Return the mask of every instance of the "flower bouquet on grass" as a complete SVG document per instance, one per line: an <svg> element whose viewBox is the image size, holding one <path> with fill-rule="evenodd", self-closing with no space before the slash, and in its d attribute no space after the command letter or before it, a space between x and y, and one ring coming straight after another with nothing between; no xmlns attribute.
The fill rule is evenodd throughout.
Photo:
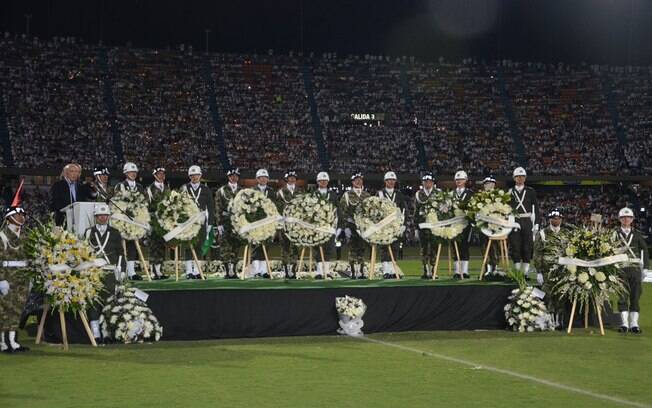
<svg viewBox="0 0 652 408"><path fill-rule="evenodd" d="M122 286L117 286L115 295L111 296L102 310L100 320L100 324L104 338L112 341L126 344L159 341L162 335L163 329L156 317L146 303L137 297L135 289Z"/></svg>

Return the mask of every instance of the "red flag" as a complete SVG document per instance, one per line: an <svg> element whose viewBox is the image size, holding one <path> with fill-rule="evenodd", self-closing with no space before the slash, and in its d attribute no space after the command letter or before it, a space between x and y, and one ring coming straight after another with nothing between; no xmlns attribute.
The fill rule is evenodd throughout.
<svg viewBox="0 0 652 408"><path fill-rule="evenodd" d="M15 194L11 204L11 207L17 207L21 205L22 199L22 191L23 187L24 179L21 179L21 180Z"/></svg>

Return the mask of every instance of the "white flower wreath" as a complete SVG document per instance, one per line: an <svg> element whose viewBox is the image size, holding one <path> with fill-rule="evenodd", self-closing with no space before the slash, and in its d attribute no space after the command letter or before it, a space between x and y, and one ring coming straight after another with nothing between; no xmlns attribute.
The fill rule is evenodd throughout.
<svg viewBox="0 0 652 408"><path fill-rule="evenodd" d="M442 191L433 195L432 199L427 202L423 209L425 216L425 222L418 225L421 228L429 228L434 236L446 239L452 239L461 234L468 225L468 221L465 216L465 212L459 207L459 203L455 200L453 191Z"/></svg>
<svg viewBox="0 0 652 408"><path fill-rule="evenodd" d="M173 191L158 203L154 215L154 226L158 233L167 241L189 241L195 238L199 232L204 222L204 215L190 195L185 192Z"/></svg>
<svg viewBox="0 0 652 408"><path fill-rule="evenodd" d="M111 225L116 228L120 232L123 239L131 241L139 240L146 236L150 229L150 217L147 200L144 195L136 191L122 190L114 196L111 201Z"/></svg>
<svg viewBox="0 0 652 408"><path fill-rule="evenodd" d="M311 247L321 245L329 241L336 231L335 228L337 221L335 206L327 200L310 194L306 194L295 197L284 209L284 230L289 240L296 245L304 247Z"/></svg>
<svg viewBox="0 0 652 408"><path fill-rule="evenodd" d="M372 244L383 245L388 245L394 242L401 235L404 230L404 216L400 209L391 201L384 198L372 196L366 199L358 206L354 215L354 220L360 235L364 240Z"/></svg>
<svg viewBox="0 0 652 408"><path fill-rule="evenodd" d="M273 237L282 219L274 203L261 192L253 189L244 189L237 193L229 206L229 210L231 214L231 221L234 229L242 239L253 245L259 244Z"/></svg>
<svg viewBox="0 0 652 408"><path fill-rule="evenodd" d="M514 211L510 204L511 198L509 193L499 189L495 189L490 191L484 191L476 193L469 202L467 210L467 215L474 220L476 224L483 234L491 238L501 238L506 236L514 229L520 228L519 224L515 223Z"/></svg>

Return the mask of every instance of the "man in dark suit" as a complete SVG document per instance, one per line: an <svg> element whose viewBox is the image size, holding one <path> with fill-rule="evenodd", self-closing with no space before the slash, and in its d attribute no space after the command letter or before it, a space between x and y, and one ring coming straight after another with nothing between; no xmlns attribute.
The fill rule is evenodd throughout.
<svg viewBox="0 0 652 408"><path fill-rule="evenodd" d="M85 201L89 200L88 188L80 183L79 179L81 174L82 169L80 165L75 163L70 163L65 166L62 173L62 179L53 184L50 191L50 210L54 213L55 225L62 226L65 220L65 215L60 210L75 202Z"/></svg>

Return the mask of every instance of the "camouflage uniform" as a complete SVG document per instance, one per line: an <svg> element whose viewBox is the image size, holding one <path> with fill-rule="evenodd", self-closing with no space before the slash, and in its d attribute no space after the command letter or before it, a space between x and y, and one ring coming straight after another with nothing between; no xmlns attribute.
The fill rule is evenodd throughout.
<svg viewBox="0 0 652 408"><path fill-rule="evenodd" d="M160 265L164 262L166 243L164 239L156 234L151 234L149 242L149 254L150 264L160 273ZM164 184L162 190L153 183L146 188L146 193L149 203L149 210L152 215L156 211L157 204L163 199L170 189L169 185Z"/></svg>
<svg viewBox="0 0 652 408"><path fill-rule="evenodd" d="M18 331L22 313L29 294L29 287L30 281L27 267L20 264L21 262L25 262L26 257L23 251L22 244L26 235L17 236L6 224L0 232L0 248L2 251L0 254L0 281L6 280L9 284L9 291L7 295L0 295L0 332Z"/></svg>
<svg viewBox="0 0 652 408"><path fill-rule="evenodd" d="M297 263L299 254L298 247L292 244L285 234L284 232L280 234L280 240L282 252L282 262L287 272L288 265ZM285 186L276 192L276 204L280 214L282 215L285 208L295 197L304 193L301 189L295 185L294 191L291 191Z"/></svg>
<svg viewBox="0 0 652 408"><path fill-rule="evenodd" d="M362 266L367 260L365 252L369 246L358 233L354 219L354 213L363 200L371 196L369 193L363 190L358 194L351 190L345 192L340 199L340 213L342 217L344 228L349 228L351 232L351 237L349 243L349 261L351 265L352 275L355 276L356 272L362 273ZM356 264L360 269L356 270Z"/></svg>
<svg viewBox="0 0 652 408"><path fill-rule="evenodd" d="M235 266L238 261L240 248L243 246L243 242L233 228L231 221L231 214L229 210L229 206L234 197L241 189L239 185L234 191L228 184L219 188L215 196L215 209L217 224L223 228L223 232L219 239L219 256L224 263L227 273L231 276L235 276Z"/></svg>

